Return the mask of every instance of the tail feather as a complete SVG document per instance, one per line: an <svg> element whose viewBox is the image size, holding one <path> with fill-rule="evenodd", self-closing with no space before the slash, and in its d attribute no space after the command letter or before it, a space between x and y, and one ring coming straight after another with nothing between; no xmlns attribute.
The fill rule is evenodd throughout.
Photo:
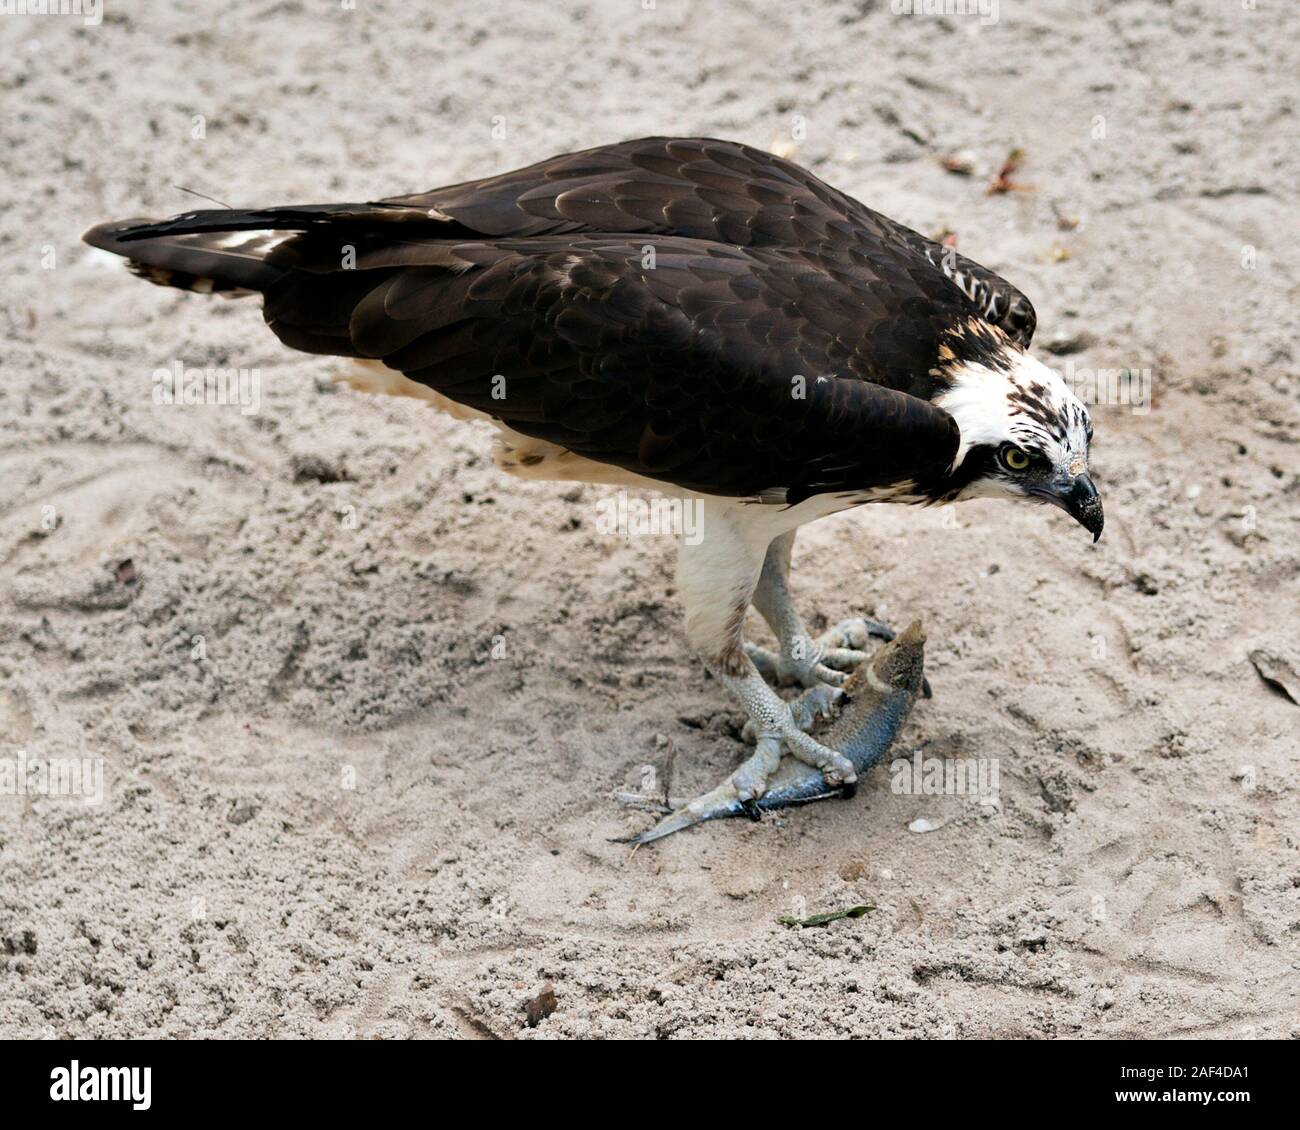
<svg viewBox="0 0 1300 1130"><path fill-rule="evenodd" d="M279 206L254 210L206 209L183 213L164 221L124 221L114 225L118 239L127 242L170 236L254 230L306 231L326 225L374 229L394 223L414 223L444 229L448 226L444 221L432 218L429 209L377 202Z"/></svg>
<svg viewBox="0 0 1300 1130"><path fill-rule="evenodd" d="M129 220L96 225L83 234L82 239L91 246L123 256L134 273L156 284L204 293L223 293L229 295L263 292L283 276L283 269L265 261L271 251L288 236L276 232L244 229L203 234L150 234L150 227L165 228L168 224L152 225L145 221Z"/></svg>
<svg viewBox="0 0 1300 1130"><path fill-rule="evenodd" d="M136 274L158 284L209 293L241 294L268 290L302 256L292 250L267 260L278 246L305 233L329 233L347 243L361 244L374 235L392 240L396 224L404 235L446 238L470 234L468 230L425 208L396 203L378 202L288 206L254 210L212 209L187 212L163 221L132 219L96 225L83 234L83 240L92 246L123 256ZM312 246L305 242L299 251L305 254ZM337 247L332 243L330 257L337 257Z"/></svg>

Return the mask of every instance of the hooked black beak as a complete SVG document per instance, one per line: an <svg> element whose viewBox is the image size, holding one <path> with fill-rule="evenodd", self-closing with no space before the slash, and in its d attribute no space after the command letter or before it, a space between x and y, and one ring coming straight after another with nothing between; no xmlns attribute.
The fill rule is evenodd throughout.
<svg viewBox="0 0 1300 1130"><path fill-rule="evenodd" d="M1093 535L1094 543L1100 538L1104 523L1103 507L1095 486L1087 472L1073 477L1064 477L1051 483L1029 488L1031 493L1064 510Z"/></svg>
<svg viewBox="0 0 1300 1130"><path fill-rule="evenodd" d="M1103 506L1094 483L1086 472L1076 476L1068 491L1062 496L1061 505L1075 520L1093 535L1094 544L1100 538L1104 524Z"/></svg>

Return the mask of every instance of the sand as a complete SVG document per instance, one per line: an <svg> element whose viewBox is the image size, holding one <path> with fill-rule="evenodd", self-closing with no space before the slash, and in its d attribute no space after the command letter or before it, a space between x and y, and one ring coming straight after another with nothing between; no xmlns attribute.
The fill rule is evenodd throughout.
<svg viewBox="0 0 1300 1130"><path fill-rule="evenodd" d="M1300 667L1296 331L1296 12L1281 5L1001 3L998 19L896 15L887 3L602 3L114 3L98 27L58 16L0 18L5 103L0 475L0 755L89 759L103 768L103 803L46 795L0 796L0 1037L1235 1037L1299 1035L1300 840L1295 781L1300 707L1257 673L1252 651ZM596 529L602 488L512 482L490 464L485 425L459 423L416 403L337 389L342 362L290 353L263 327L258 306L151 288L77 242L81 229L107 217L172 214L200 204L177 184L237 205L377 197L501 171L565 150L650 133L707 134L781 149L839 187L1009 276L1038 306L1037 354L1061 367L1150 370L1152 403L1095 407L1094 467L1108 517L1098 546L1059 512L989 501L937 512L871 507L804 528L795 554L796 599L815 624L857 614L926 622L934 699L918 704L898 747L901 755L998 759L1000 800L895 794L883 769L851 801L695 830L634 853L607 840L647 825L610 798L674 756L676 792L710 787L744 756L738 713L687 648L673 591L671 538L618 539ZM258 408L153 403L153 373L176 364L259 370ZM776 920L859 904L873 912L801 932ZM985 187L1018 146L1022 191L988 195ZM532 1028L522 1006L550 981L557 1007ZM940 161L961 153L972 175L947 172Z"/></svg>

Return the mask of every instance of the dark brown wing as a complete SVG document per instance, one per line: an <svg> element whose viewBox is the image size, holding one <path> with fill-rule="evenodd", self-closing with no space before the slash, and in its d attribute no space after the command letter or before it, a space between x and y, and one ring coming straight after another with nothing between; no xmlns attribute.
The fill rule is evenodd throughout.
<svg viewBox="0 0 1300 1130"><path fill-rule="evenodd" d="M517 430L604 462L704 493L797 502L813 494L858 490L933 479L950 467L959 440L953 419L929 402L871 381L879 371L910 373L933 362L939 329L958 314L921 301L907 276L858 270L851 278L834 279L783 248L744 248L675 237L658 237L650 244L620 236L554 236L455 243L410 241L359 246L352 269L338 270L338 246L316 233L285 245L273 255L286 273L264 296L267 322L287 344L312 351L373 357L461 403L488 413Z"/></svg>
<svg viewBox="0 0 1300 1130"><path fill-rule="evenodd" d="M168 260L156 265L191 272L211 269L211 261L192 252L211 249L187 237L207 233L260 230L327 232L352 238L466 239L608 233L678 236L750 248L785 247L827 272L851 272L864 263L877 274L907 272L918 289L1002 329L1014 342L1028 346L1037 320L1028 298L995 273L870 209L787 160L739 143L712 139L658 137L630 141L551 158L523 169L416 194L367 203L287 206L249 211L207 210L182 214L166 222L99 226L90 241L120 253Z"/></svg>
<svg viewBox="0 0 1300 1130"><path fill-rule="evenodd" d="M747 247L795 248L820 265L851 265L857 257L906 256L924 270L939 270L956 288L966 310L999 327L1023 347L1028 345L1037 322L1033 307L1022 293L995 273L876 212L821 181L806 170L776 155L730 141L655 137L636 140L552 158L520 170L381 202L403 213L431 213L460 232L470 231L489 237L608 232L674 235Z"/></svg>

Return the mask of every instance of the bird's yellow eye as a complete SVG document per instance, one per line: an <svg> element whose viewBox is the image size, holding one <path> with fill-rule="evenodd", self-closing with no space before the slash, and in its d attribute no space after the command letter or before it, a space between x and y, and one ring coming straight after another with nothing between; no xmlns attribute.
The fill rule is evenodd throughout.
<svg viewBox="0 0 1300 1130"><path fill-rule="evenodd" d="M1029 456L1023 451L1016 447L1009 445L1003 449L1002 460L1009 469L1017 471L1023 470L1028 467L1030 460Z"/></svg>

